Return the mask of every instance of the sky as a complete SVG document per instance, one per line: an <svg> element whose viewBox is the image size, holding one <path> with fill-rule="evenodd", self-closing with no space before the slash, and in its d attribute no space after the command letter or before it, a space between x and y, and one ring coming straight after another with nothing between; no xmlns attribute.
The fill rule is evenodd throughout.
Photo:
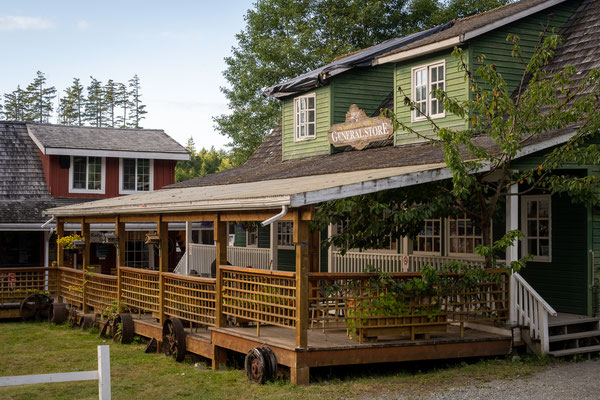
<svg viewBox="0 0 600 400"><path fill-rule="evenodd" d="M214 129L213 116L228 113L227 102L219 87L228 85L221 73L225 68L224 58L230 55L232 46L236 45L235 34L244 29L244 15L252 5L252 0L199 1L144 1L130 0L76 1L56 0L50 1L0 0L0 40L3 48L0 64L0 94L14 91L20 83L23 88L33 80L38 69L45 74L49 84L55 86L60 93L78 76L87 87L91 76L105 83L109 79L126 83L135 73L140 77L142 88L142 100L147 106L146 119L141 123L144 128L162 129L184 146L189 138L193 137L197 148L206 147L224 148L228 140Z"/></svg>

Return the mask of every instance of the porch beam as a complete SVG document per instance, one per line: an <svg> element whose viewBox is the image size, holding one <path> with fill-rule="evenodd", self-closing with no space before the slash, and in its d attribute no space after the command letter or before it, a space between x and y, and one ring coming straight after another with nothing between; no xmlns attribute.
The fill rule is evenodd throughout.
<svg viewBox="0 0 600 400"><path fill-rule="evenodd" d="M88 223L113 223L115 219L115 216L93 216L91 217L85 217L85 221Z"/></svg>
<svg viewBox="0 0 600 400"><path fill-rule="evenodd" d="M191 222L214 221L218 215L215 213L211 213L197 212L195 213L183 213L167 214L163 215L163 220L167 222Z"/></svg>
<svg viewBox="0 0 600 400"><path fill-rule="evenodd" d="M120 218L122 221L127 223L130 222L146 222L150 223L158 221L156 220L162 216L159 214L149 214L145 215L121 215Z"/></svg>
<svg viewBox="0 0 600 400"><path fill-rule="evenodd" d="M516 183L511 185L509 191L509 196L507 196L506 207L506 232L518 229L518 212L519 196L517 195L518 191L518 184ZM518 261L518 242L519 241L515 240L514 244L506 249L506 259L508 265L512 261Z"/></svg>
<svg viewBox="0 0 600 400"><path fill-rule="evenodd" d="M121 217L116 217L114 221L115 225L115 233L117 236L116 266L118 267L125 266L126 257L125 259L126 236L125 223L122 221Z"/></svg>
<svg viewBox="0 0 600 400"><path fill-rule="evenodd" d="M90 241L91 239L90 228L90 224L83 219L81 219L81 229L82 235L84 242L83 257L82 264L84 269L90 268L90 249L91 245Z"/></svg>
<svg viewBox="0 0 600 400"><path fill-rule="evenodd" d="M307 348L308 308L308 272L310 261L310 255L309 253L311 238L307 221L303 220L301 210L295 210L292 214L294 219L293 236L296 254L296 347L303 348Z"/></svg>
<svg viewBox="0 0 600 400"><path fill-rule="evenodd" d="M157 221L157 232L159 236L159 272L168 272L168 223L162 219L162 215L159 215Z"/></svg>
<svg viewBox="0 0 600 400"><path fill-rule="evenodd" d="M229 222L252 221L264 221L270 218L279 213L280 209L275 210L255 212L236 212L226 213L220 214L219 219L222 221ZM292 221L294 220L293 216L288 213L283 217L278 220L280 221Z"/></svg>
<svg viewBox="0 0 600 400"><path fill-rule="evenodd" d="M64 235L64 220L61 218L56 218L56 229L57 239L61 239ZM59 266L63 266L64 260L64 250L61 245L57 245L57 265Z"/></svg>
<svg viewBox="0 0 600 400"><path fill-rule="evenodd" d="M185 224L185 247L184 251L185 263L185 273L189 275L190 268L191 248L190 243L192 243L192 222L190 221L186 221Z"/></svg>
<svg viewBox="0 0 600 400"><path fill-rule="evenodd" d="M222 285L223 283L221 270L221 266L227 264L227 249L228 239L227 222L219 216L213 223L215 242L216 240L216 285L215 283L216 297L215 301L216 307L216 319L215 323L216 327L226 327L226 318L222 311L223 298L222 293Z"/></svg>

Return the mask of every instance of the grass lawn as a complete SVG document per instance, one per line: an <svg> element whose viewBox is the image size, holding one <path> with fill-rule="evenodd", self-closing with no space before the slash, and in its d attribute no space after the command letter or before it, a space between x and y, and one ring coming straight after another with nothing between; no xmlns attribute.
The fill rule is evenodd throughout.
<svg viewBox="0 0 600 400"><path fill-rule="evenodd" d="M180 364L161 354L144 354L144 344L120 345L98 337L97 332L73 330L66 325L58 326L41 323L0 322L0 376L93 370L97 368L96 346L103 343L111 345L111 364L112 394L114 399L164 399L316 399L363 398L383 396L414 397L456 386L475 384L499 378L508 379L527 376L546 367L547 362L534 359L513 362L510 358L481 360L468 363L406 364L383 365L311 370L312 384L306 387L293 387L287 378L261 386L249 382L242 369L230 368L219 371L211 371L204 362L190 359ZM98 399L97 382L89 381L0 388L0 399Z"/></svg>

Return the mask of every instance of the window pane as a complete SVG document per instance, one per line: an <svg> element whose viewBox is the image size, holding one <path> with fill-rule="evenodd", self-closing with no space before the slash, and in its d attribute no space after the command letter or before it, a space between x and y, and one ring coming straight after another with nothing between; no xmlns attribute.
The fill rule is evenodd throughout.
<svg viewBox="0 0 600 400"><path fill-rule="evenodd" d="M101 190L101 158L97 157L88 157L88 189L93 190Z"/></svg>
<svg viewBox="0 0 600 400"><path fill-rule="evenodd" d="M549 240L547 239L540 239L539 242L539 255L542 256L549 256Z"/></svg>
<svg viewBox="0 0 600 400"><path fill-rule="evenodd" d="M124 190L135 190L135 159L123 159L122 164L123 162L123 186L122 184Z"/></svg>
<svg viewBox="0 0 600 400"><path fill-rule="evenodd" d="M315 120L315 111L309 111L308 114L308 122L314 122Z"/></svg>
<svg viewBox="0 0 600 400"><path fill-rule="evenodd" d="M87 157L73 157L73 188L78 189L86 189L86 181Z"/></svg>
<svg viewBox="0 0 600 400"><path fill-rule="evenodd" d="M537 248L537 240L535 239L528 239L527 243L528 249L528 253L532 255L536 256L538 255Z"/></svg>
<svg viewBox="0 0 600 400"><path fill-rule="evenodd" d="M527 206L527 216L529 217L536 218L537 216L537 201L528 201Z"/></svg>
<svg viewBox="0 0 600 400"><path fill-rule="evenodd" d="M308 108L310 109L314 109L315 107L315 101L314 97L309 97L308 100Z"/></svg>
<svg viewBox="0 0 600 400"><path fill-rule="evenodd" d="M310 124L309 126L308 124L308 135L310 136L314 136L315 134L315 126L314 124Z"/></svg>
<svg viewBox="0 0 600 400"><path fill-rule="evenodd" d="M150 163L148 159L137 159L137 191L150 191Z"/></svg>
<svg viewBox="0 0 600 400"><path fill-rule="evenodd" d="M539 217L544 218L548 218L549 214L549 201L547 200L540 200L540 201L536 203L539 204Z"/></svg>

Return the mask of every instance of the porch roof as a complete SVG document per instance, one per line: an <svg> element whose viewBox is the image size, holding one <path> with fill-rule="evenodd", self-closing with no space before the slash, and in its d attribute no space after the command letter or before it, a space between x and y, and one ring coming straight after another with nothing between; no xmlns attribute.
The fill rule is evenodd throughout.
<svg viewBox="0 0 600 400"><path fill-rule="evenodd" d="M443 163L426 164L338 173L251 182L235 184L158 190L150 193L132 195L49 209L45 214L59 217L167 213L201 211L245 210L252 209L276 209L282 206L299 207L334 199L352 196L371 192L413 185L429 181L449 178L450 174Z"/></svg>

